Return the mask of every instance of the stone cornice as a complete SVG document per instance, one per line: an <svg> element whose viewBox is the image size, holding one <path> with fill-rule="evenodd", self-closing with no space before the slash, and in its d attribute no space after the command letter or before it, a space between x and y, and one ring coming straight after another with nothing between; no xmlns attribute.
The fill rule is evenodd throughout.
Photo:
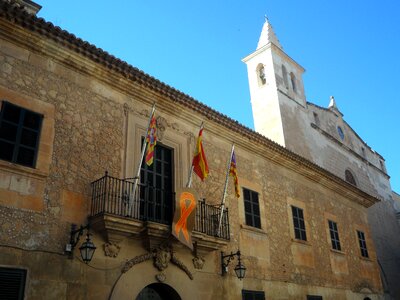
<svg viewBox="0 0 400 300"><path fill-rule="evenodd" d="M193 98L171 87L100 49L86 42L42 19L28 14L0 0L0 37L13 43L29 49L35 53L45 56L51 57L54 61L83 74L91 76L121 92L151 104L150 99L157 99L161 101L161 106L167 110L176 110L177 105L188 109L191 115L198 114L200 119L207 119L215 124L211 126L215 134L222 136L250 152L255 153L306 177L366 207L370 206L379 201L377 198L355 187L317 165L296 154L226 116L201 103ZM190 118L185 116L184 120Z"/></svg>

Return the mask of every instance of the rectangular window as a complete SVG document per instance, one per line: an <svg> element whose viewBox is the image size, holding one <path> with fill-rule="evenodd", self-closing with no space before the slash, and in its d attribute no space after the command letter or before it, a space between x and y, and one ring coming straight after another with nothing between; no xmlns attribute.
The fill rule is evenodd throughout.
<svg viewBox="0 0 400 300"><path fill-rule="evenodd" d="M323 300L322 296L311 295L307 295L307 300Z"/></svg>
<svg viewBox="0 0 400 300"><path fill-rule="evenodd" d="M157 143L154 154L153 162L149 167L145 162L145 157L142 163L140 178L141 185L140 194L140 202L141 200L140 211L141 219L166 224L171 224L173 215L173 201L174 197L173 190L173 150Z"/></svg>
<svg viewBox="0 0 400 300"><path fill-rule="evenodd" d="M34 167L35 166L39 142L39 138L43 116L37 113L28 110L5 101L3 101L0 116L0 159L14 163L30 167Z"/></svg>
<svg viewBox="0 0 400 300"><path fill-rule="evenodd" d="M295 238L300 240L307 241L306 231L305 226L304 218L303 209L293 206L291 206L292 210L294 228Z"/></svg>
<svg viewBox="0 0 400 300"><path fill-rule="evenodd" d="M11 299L20 300L24 299L24 293L26 277L26 270L21 269L5 268L0 268L0 299Z"/></svg>
<svg viewBox="0 0 400 300"><path fill-rule="evenodd" d="M336 222L329 220L328 220L330 235L331 239L332 249L336 250L341 251L341 247L340 243L338 230Z"/></svg>
<svg viewBox="0 0 400 300"><path fill-rule="evenodd" d="M258 193L245 188L243 188L244 205L245 211L245 215L246 225L253 226L251 227L261 228L260 213L259 204Z"/></svg>
<svg viewBox="0 0 400 300"><path fill-rule="evenodd" d="M362 257L364 257L368 258L369 256L366 243L364 232L360 231L357 230L357 232L359 243L361 253Z"/></svg>
<svg viewBox="0 0 400 300"><path fill-rule="evenodd" d="M246 290L242 290L242 300L265 300L265 296L264 291L256 291Z"/></svg>

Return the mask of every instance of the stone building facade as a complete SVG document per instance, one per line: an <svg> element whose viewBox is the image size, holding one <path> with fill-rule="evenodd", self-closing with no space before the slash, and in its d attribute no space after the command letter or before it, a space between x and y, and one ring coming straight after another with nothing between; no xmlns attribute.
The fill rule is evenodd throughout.
<svg viewBox="0 0 400 300"><path fill-rule="evenodd" d="M16 5L11 1L0 1L0 81L1 121L0 140L0 293L23 299L264 299L382 299L383 291L372 234L368 222L368 208L380 202L375 196L347 182L342 178L263 136L242 126L236 122L139 70L24 10L23 5ZM185 186L199 126L205 121L204 144L211 175L203 182L194 177L192 186L200 196L193 233L194 250L187 249L171 236L168 209L172 210L173 192ZM130 189L140 157L140 150L153 102L155 103L159 138L156 150L155 169L142 169L141 178L155 173L153 185L143 181L138 194L132 195ZM215 236L216 218L219 214L227 164L232 141L235 145L241 195L237 200L230 181L222 234ZM91 239L97 248L89 265L82 262L78 249L84 239L84 235L69 257L66 244L70 243L71 224L91 225ZM234 268L238 261L237 255L228 265L227 274L223 274L221 252L228 254L240 249L241 261L247 268L245 277L240 281L235 275ZM159 177L162 182L170 181L170 186L161 184L163 190L157 190ZM137 204L136 209L127 209L130 200Z"/></svg>
<svg viewBox="0 0 400 300"><path fill-rule="evenodd" d="M397 223L396 218L400 211L400 207L396 204L385 165L385 159L364 142L344 119L333 96L327 108L321 107L306 100L302 76L305 70L295 61L285 53L270 23L266 19L256 51L242 60L247 64L253 114L256 131L351 183L367 193L383 200L368 209L368 216L377 251L386 293L389 298L400 299L400 257L398 249L400 249L400 227Z"/></svg>

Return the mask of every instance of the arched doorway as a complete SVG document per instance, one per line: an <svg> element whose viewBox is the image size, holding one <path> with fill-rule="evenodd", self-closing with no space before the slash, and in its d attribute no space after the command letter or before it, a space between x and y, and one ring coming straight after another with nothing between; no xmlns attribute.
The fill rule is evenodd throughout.
<svg viewBox="0 0 400 300"><path fill-rule="evenodd" d="M161 283L154 283L147 286L143 289L141 291L137 297L136 296L136 300L181 300L181 298L177 292L171 287L168 285Z"/></svg>

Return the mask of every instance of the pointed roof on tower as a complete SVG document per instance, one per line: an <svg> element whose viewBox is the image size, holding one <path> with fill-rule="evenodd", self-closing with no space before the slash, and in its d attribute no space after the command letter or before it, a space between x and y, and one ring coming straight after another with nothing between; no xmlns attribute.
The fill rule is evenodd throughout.
<svg viewBox="0 0 400 300"><path fill-rule="evenodd" d="M273 43L276 46L283 50L283 48L280 43L275 34L271 24L270 23L267 17L265 15L265 22L263 26L262 30L257 47L257 50L266 45L269 43Z"/></svg>

